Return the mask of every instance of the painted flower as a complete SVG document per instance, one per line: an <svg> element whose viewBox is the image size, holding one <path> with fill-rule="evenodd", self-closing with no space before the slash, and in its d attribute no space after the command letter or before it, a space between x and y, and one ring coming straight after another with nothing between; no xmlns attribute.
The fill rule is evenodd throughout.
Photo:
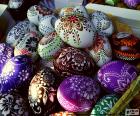
<svg viewBox="0 0 140 116"><path fill-rule="evenodd" d="M19 79L24 81L28 79L29 75L29 74L28 70L23 70L21 72L20 70L18 77L21 78Z"/></svg>

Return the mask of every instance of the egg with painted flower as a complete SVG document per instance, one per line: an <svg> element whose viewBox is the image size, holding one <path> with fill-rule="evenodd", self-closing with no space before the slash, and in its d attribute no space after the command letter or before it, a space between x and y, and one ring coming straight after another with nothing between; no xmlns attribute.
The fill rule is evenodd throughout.
<svg viewBox="0 0 140 116"><path fill-rule="evenodd" d="M28 96L29 102L34 114L39 115L44 115L42 114L46 115L51 114L54 109L56 105L57 101L56 96L57 85L56 83L57 79L55 74L52 69L51 69L47 67L45 68L40 70L33 78L30 84L28 94L29 92Z"/></svg>
<svg viewBox="0 0 140 116"><path fill-rule="evenodd" d="M0 93L5 93L10 92L17 89L18 88L22 86L26 83L31 80L32 69L32 65L31 60L28 56L22 55L17 56L13 57L7 61L2 70L2 73L0 75L1 80L0 83Z"/></svg>

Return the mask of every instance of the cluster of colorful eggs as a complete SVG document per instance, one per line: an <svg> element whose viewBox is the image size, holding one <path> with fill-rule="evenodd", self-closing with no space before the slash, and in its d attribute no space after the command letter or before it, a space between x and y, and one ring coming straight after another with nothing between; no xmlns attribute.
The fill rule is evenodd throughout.
<svg viewBox="0 0 140 116"><path fill-rule="evenodd" d="M27 12L28 20L22 21L15 25L8 33L5 43L0 43L0 115L2 116L13 115L11 116L20 115L30 115L29 109L36 115L46 116L51 114L51 116L67 115L69 114L74 116L78 113L82 113L89 112L96 115L104 115L108 113L121 96L128 88L132 81L136 79L138 75L137 68L128 61L135 61L140 59L140 39L131 34L123 32L116 33L114 26L110 18L102 12L96 11L90 15L83 6L70 7L61 9L58 15L49 9L36 5L30 8ZM25 99L29 99L26 103L23 95L18 95L18 93L26 93L27 90L29 92ZM56 113L55 109L61 106L65 112ZM28 103L30 107L27 106Z"/></svg>

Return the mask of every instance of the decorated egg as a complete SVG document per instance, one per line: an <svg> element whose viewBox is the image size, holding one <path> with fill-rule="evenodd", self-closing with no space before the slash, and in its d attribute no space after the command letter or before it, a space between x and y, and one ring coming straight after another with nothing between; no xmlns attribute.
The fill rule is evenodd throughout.
<svg viewBox="0 0 140 116"><path fill-rule="evenodd" d="M44 35L46 35L50 33L50 32L54 32L55 30L54 26L57 19L55 16L51 15L48 15L42 18L41 19L39 23L39 31Z"/></svg>
<svg viewBox="0 0 140 116"><path fill-rule="evenodd" d="M91 47L95 39L96 35L95 29L89 19L82 16L72 15L68 16L66 16L62 17L56 21L55 25L55 29L56 31L63 41L72 46L78 48L84 48Z"/></svg>
<svg viewBox="0 0 140 116"><path fill-rule="evenodd" d="M113 48L114 55L118 58L121 59L126 60L130 60L128 61L133 60L140 59L140 39L135 36L132 34L131 34L124 32L120 32L118 33L113 35L111 40Z"/></svg>
<svg viewBox="0 0 140 116"><path fill-rule="evenodd" d="M38 5L34 5L30 7L27 12L27 16L30 22L35 23L33 24L38 25L41 18L47 15L50 15L54 13L49 9L45 7Z"/></svg>
<svg viewBox="0 0 140 116"><path fill-rule="evenodd" d="M59 15L61 17L69 15L73 15L74 13L74 7L65 7L61 9Z"/></svg>
<svg viewBox="0 0 140 116"><path fill-rule="evenodd" d="M130 8L136 8L139 3L140 5L140 1L138 0L124 0L124 3Z"/></svg>
<svg viewBox="0 0 140 116"><path fill-rule="evenodd" d="M31 32L26 34L25 34L21 41L19 41L19 43L15 46L14 53L15 56L22 55L29 55L32 59L33 62L37 60L38 56L37 47L39 42L39 38L37 34L33 32Z"/></svg>
<svg viewBox="0 0 140 116"><path fill-rule="evenodd" d="M100 67L106 63L112 60L112 51L110 43L107 37L103 36L97 36L94 43L93 44L93 45L90 49L89 47L89 51L92 57L98 66Z"/></svg>
<svg viewBox="0 0 140 116"><path fill-rule="evenodd" d="M51 114L48 116L76 116L74 113L66 111L60 111L60 112Z"/></svg>
<svg viewBox="0 0 140 116"><path fill-rule="evenodd" d="M45 35L40 41L38 47L38 52L40 56L43 60L49 61L55 58L58 53L58 51L59 53L61 49L64 45L64 43L61 39L57 34L56 32L51 32L53 33L49 33L49 35Z"/></svg>
<svg viewBox="0 0 140 116"><path fill-rule="evenodd" d="M34 24L33 24L28 21L22 21L18 23L9 31L9 32L6 39L6 42L12 46L15 46L18 41L20 41L21 37L22 39L23 37L26 33L34 31L32 32L36 32L36 28Z"/></svg>
<svg viewBox="0 0 140 116"><path fill-rule="evenodd" d="M0 75L1 80L0 83L0 93L5 93L10 92L17 89L19 87L20 87L26 83L31 80L32 68L31 59L25 55L21 55L19 56L13 57L7 61L2 70L2 73Z"/></svg>
<svg viewBox="0 0 140 116"><path fill-rule="evenodd" d="M116 103L119 99L119 97L118 96L114 94L109 94L111 95L107 95L100 99L100 101L98 101L92 110L91 115L94 116L99 116L103 115L106 116Z"/></svg>
<svg viewBox="0 0 140 116"><path fill-rule="evenodd" d="M107 16L107 15L100 11L97 11L93 13L92 16L92 22L94 26L95 27L97 32L98 32L99 35L111 36L114 31L114 27L112 22Z"/></svg>
<svg viewBox="0 0 140 116"><path fill-rule="evenodd" d="M85 53L85 52L75 48L69 47L62 49L60 54L59 55L54 61L54 69L63 77L71 75L88 75L86 76L90 75L91 76L93 74L94 70L94 64L92 58Z"/></svg>
<svg viewBox="0 0 140 116"><path fill-rule="evenodd" d="M108 63L101 67L98 72L98 80L104 89L108 91L109 92L116 93L120 94L125 92L133 80L137 78L138 74L137 73L136 67L126 62L122 61L112 61Z"/></svg>
<svg viewBox="0 0 140 116"><path fill-rule="evenodd" d="M66 110L72 112L84 112L89 111L92 107L93 104L95 104L98 98L100 93L100 89L97 83L92 78L84 76L80 76L76 75L78 76L72 76L67 78L63 81L62 82L59 87L57 93L57 98L61 106Z"/></svg>
<svg viewBox="0 0 140 116"><path fill-rule="evenodd" d="M1 94L0 97L0 116L29 116L29 111L28 109L25 101L19 94L15 93L11 93L7 94Z"/></svg>
<svg viewBox="0 0 140 116"><path fill-rule="evenodd" d="M13 9L17 9L23 4L23 0L9 0L8 7L9 5L9 8Z"/></svg>
<svg viewBox="0 0 140 116"><path fill-rule="evenodd" d="M5 43L0 43L0 74L1 72L3 67L7 60L13 57L14 55L14 49L12 47Z"/></svg>
<svg viewBox="0 0 140 116"><path fill-rule="evenodd" d="M30 84L29 89L29 93L28 97L30 105L34 113L34 114L38 115L45 114L44 116L51 113L54 109L56 105L57 100L56 93L57 86L56 81L56 76L53 71L49 68L46 67L46 68L40 70L33 78Z"/></svg>

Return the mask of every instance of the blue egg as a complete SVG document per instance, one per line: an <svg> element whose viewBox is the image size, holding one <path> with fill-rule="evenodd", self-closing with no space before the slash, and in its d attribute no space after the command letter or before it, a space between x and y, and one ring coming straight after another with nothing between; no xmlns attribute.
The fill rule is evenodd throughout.
<svg viewBox="0 0 140 116"><path fill-rule="evenodd" d="M22 86L23 85L27 82L31 80L32 70L32 65L31 58L25 55L21 55L14 57L8 60L4 66L0 75L0 93L5 93L10 92L17 89L17 88Z"/></svg>

